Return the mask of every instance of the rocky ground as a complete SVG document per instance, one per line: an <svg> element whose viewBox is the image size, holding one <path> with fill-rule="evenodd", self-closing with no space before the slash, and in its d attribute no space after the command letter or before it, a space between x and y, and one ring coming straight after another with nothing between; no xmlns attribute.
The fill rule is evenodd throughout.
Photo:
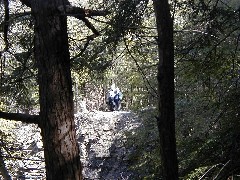
<svg viewBox="0 0 240 180"><path fill-rule="evenodd" d="M109 112L103 111L86 111L75 114L75 118L77 127L77 136L81 152L81 160L83 167L83 171L84 179L89 180L95 180L99 179L104 180L117 180L136 179L136 173L129 170L129 157L136 149L136 145L129 143L129 135L134 132L133 130L141 126L142 126L140 118L134 112L120 111ZM37 126L33 125L19 123L14 130L16 137L15 141L19 143L20 150L18 153L22 157L15 159L9 159L7 165L17 170L16 173L11 175L17 179L45 179L45 167L43 151L43 147L41 139L40 130ZM125 136L127 132L128 136Z"/></svg>
<svg viewBox="0 0 240 180"><path fill-rule="evenodd" d="M81 161L84 167L83 172L85 179L102 179L107 180L128 179L132 179L136 175L128 169L128 155L132 153L133 147L127 149L126 143L127 139L126 137L126 133L140 126L139 118L132 113L124 111L106 112L97 111L93 112L88 112L80 113L76 114L77 130L77 134L80 145L81 153Z"/></svg>

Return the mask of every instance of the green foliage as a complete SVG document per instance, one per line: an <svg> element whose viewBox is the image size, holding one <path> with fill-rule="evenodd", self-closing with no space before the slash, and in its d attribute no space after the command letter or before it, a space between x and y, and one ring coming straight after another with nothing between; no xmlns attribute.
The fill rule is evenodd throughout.
<svg viewBox="0 0 240 180"><path fill-rule="evenodd" d="M32 109L37 106L38 102L38 95L37 90L38 92L37 86L38 88L36 81L36 72L33 68L32 70L33 63L31 59L28 56L28 53L18 53L16 54L11 56L10 55L8 60L4 62L6 64L3 69L4 72L2 73L1 78L1 84L0 93L1 101L6 105L19 110L30 109ZM2 57L3 60L6 57ZM27 59L24 57L28 57L28 58Z"/></svg>
<svg viewBox="0 0 240 180"><path fill-rule="evenodd" d="M96 38L88 43L88 37L91 33L88 29L84 28L77 22L70 21L69 30L70 50L72 57L72 69L76 74L80 74L79 78L84 79L85 83L91 84L96 87L107 89L113 82L121 89L124 94L123 106L124 105L126 109L137 109L149 105L153 105L156 101L156 90L157 84L155 76L156 76L157 58L157 50L154 41L155 30L146 26L152 26L154 23L154 17L148 18L152 11L149 7L148 1L131 1L108 1L103 3L94 1L91 3L91 7L94 8L103 9L107 7L112 12L108 17L102 18L95 18L91 19L95 27L101 31L101 36ZM144 39L140 36L147 36L149 35L151 39ZM85 51L81 51L87 43L88 45ZM97 88L98 93L104 90ZM90 96L85 97L90 100ZM101 82L103 86L100 86Z"/></svg>
<svg viewBox="0 0 240 180"><path fill-rule="evenodd" d="M35 63L33 55L33 35L32 20L30 15L22 13L22 7L16 2L10 2L11 5L17 7L11 11L9 23L8 42L2 42L3 34L0 34L2 44L8 43L9 50L8 48L5 52L1 52L0 60L0 85L1 83L0 92L0 96L2 104L9 108L1 110L9 111L6 109L12 108L12 112L18 110L23 111L27 109L30 110L37 107L38 99L36 77L37 71L36 73ZM2 18L0 23L4 23Z"/></svg>
<svg viewBox="0 0 240 180"><path fill-rule="evenodd" d="M118 56L122 50L123 42L119 41L127 36L134 47L131 51L139 62L139 66L145 71L144 74L148 74L148 67L156 63L151 61L151 57L147 54L148 49L143 49L137 41L140 41L140 38L136 41L131 40L131 34L138 34L144 31L140 28L147 17L142 16L145 13L147 1L116 1L118 2L97 3L99 8L106 5L114 9L112 14L107 17L98 17L94 19L89 19L97 29L101 32L102 36L91 39L92 32L80 21L69 17L69 42L70 52L72 59L72 68L74 79L80 83L78 89L81 89L82 83L87 83L92 82L93 86L98 86L102 82L105 86L109 86L112 82L116 82L120 88L124 91L126 100L132 103L127 107L136 109L143 106L151 104L153 94L151 87L145 87L149 86L147 81L151 80L154 88L156 82L149 75L146 79L139 68L131 57L127 55L127 51L125 50L123 59L118 64ZM36 91L37 86L35 77L37 72L34 70L35 64L32 55L32 45L33 36L32 38L31 19L28 16L17 19L23 20L16 23L13 21L11 29L17 32L17 38L13 39L12 45L19 46L19 51L10 55L12 60L7 63L9 67L3 70L9 72L9 76L2 76L2 82L5 86L1 88L3 93L8 92L8 97L16 97L16 102L13 103L18 107L23 106L19 109L26 109L37 105L37 101L38 95ZM127 69L127 73L121 69L124 66L133 66L133 69ZM142 44L146 43L152 51L151 43L147 43L148 41L141 41ZM9 91L5 91L10 87L12 88L11 95ZM122 44L120 48L116 47L116 43ZM144 50L144 57L138 58ZM120 18L124 23L119 24ZM116 42L116 35L120 40ZM108 77L111 70L112 77ZM20 35L20 30L25 32ZM116 34L115 31L122 31ZM4 100L6 104L9 100ZM124 8L128 8L127 12ZM16 28L21 26L21 29ZM149 29L144 29L149 32ZM141 82L144 78L144 83ZM146 99L146 102L141 101ZM128 63L127 60L132 62ZM84 94L82 91L80 94ZM108 23L103 23L105 21ZM14 63L14 65L9 65ZM1 95L5 96L6 94Z"/></svg>
<svg viewBox="0 0 240 180"><path fill-rule="evenodd" d="M180 173L183 179L199 179L210 167L216 167L206 174L206 178L212 179L220 172L220 168L216 165L220 164L220 167L230 160L239 163L232 159L238 159L239 155L238 152L239 142L236 137L239 137L239 92L236 90L239 89L239 75L238 73L240 65L238 60L239 54L239 48L236 44L239 27L235 26L238 20L237 17L239 15L226 5L219 2L214 3L204 4L205 1L197 1L186 4L185 8L189 8L193 13L182 12L181 16L187 18L192 21L185 21L184 28L188 30L177 33L175 37L177 46L176 52L176 115L177 139L179 152L179 159ZM227 178L229 174L223 176ZM236 170L234 166L232 171Z"/></svg>
<svg viewBox="0 0 240 180"><path fill-rule="evenodd" d="M150 107L138 112L138 115L140 119L141 117L142 126L139 127L128 132L126 135L128 139L127 143L134 151L132 152L128 158L128 161L130 165L132 170L136 171L137 175L139 176L135 178L137 179L156 179L160 178L160 164L161 166L160 159L159 138L156 119L154 115L156 113L156 109L151 107Z"/></svg>
<svg viewBox="0 0 240 180"><path fill-rule="evenodd" d="M187 176L182 179L186 180L191 180L200 179L204 173L209 167L199 167L199 168L193 171Z"/></svg>
<svg viewBox="0 0 240 180"><path fill-rule="evenodd" d="M238 139L239 137L239 121L229 123L232 125L227 128L215 126L214 129L208 131L209 135L205 135L204 137L186 137L178 144L179 152L180 171L182 176L187 177L191 177L196 175L196 172L201 173L198 175L201 176L206 172L204 171L201 172L198 170L204 167L205 171L217 165L221 165L220 168L224 164L229 160L236 161L233 159L238 159L239 155L239 147L240 143ZM211 179L221 170L216 166L211 172L206 175ZM212 130L215 133L211 133Z"/></svg>
<svg viewBox="0 0 240 180"><path fill-rule="evenodd" d="M148 1L149 0L139 0L133 1L129 0L121 1L116 0L118 1L109 1L109 5L114 13L110 23L112 27L108 29L107 34L112 39L115 44L121 40L121 38L126 36L126 35L134 33L138 34L141 30L140 28L143 23L144 14L147 7Z"/></svg>
<svg viewBox="0 0 240 180"><path fill-rule="evenodd" d="M203 0L189 1L174 1L171 7L174 14L175 28L175 68L176 120L178 155L180 171L182 179L198 179L212 167L219 165L205 176L211 180L220 170L221 166L229 160L238 159L240 150L239 134L240 130L239 115L240 104L239 83L240 56L239 51L239 14L237 1L232 1L227 4L223 1L207 1ZM112 12L109 16L89 19L101 33L100 37L90 40L92 33L80 20L69 20L69 44L72 61L72 73L75 95L81 97L85 96L90 101L96 104L100 101L104 102L104 93L113 81L123 91L125 108L138 110L149 105L156 106L158 100L156 94L157 83L156 79L158 59L157 54L155 23L151 3L146 0L102 1L91 0L90 8L101 9L107 8ZM21 110L37 108L38 100L35 63L33 55L33 47L32 22L29 16L19 17L11 15L9 38L10 47L9 51L1 54L0 98L1 98L0 110ZM138 172L140 179L155 179L160 177L159 141L155 117L151 109L138 112L143 121L143 125L126 135L131 139L127 145L136 144L135 152L129 159L133 169ZM11 142L10 136L0 130L2 138ZM0 45L4 44L1 32ZM3 25L3 17L0 24L1 31ZM76 101L80 100L76 96Z"/></svg>

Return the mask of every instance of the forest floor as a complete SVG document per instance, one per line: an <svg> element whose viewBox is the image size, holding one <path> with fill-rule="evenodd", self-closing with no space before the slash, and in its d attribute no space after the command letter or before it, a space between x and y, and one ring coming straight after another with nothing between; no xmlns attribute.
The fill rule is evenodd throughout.
<svg viewBox="0 0 240 180"><path fill-rule="evenodd" d="M77 125L77 134L78 140L80 144L81 154L81 161L83 165L83 174L85 179L102 179L107 180L128 179L132 179L137 176L134 172L129 170L128 156L135 150L134 145L127 145L127 138L126 134L134 132L134 129L138 128L141 124L139 119L135 113L124 111L105 112L99 111L95 111L93 112L84 112L75 114Z"/></svg>
<svg viewBox="0 0 240 180"><path fill-rule="evenodd" d="M148 143L149 139L154 139L156 134L156 127L153 114L151 110L152 108L146 108L136 113L128 111L116 111L112 112L96 111L87 111L76 113L75 117L77 138L80 146L81 160L83 167L83 175L85 180L116 180L139 179L140 174L130 169L136 161L136 156L140 149L148 149L152 152L154 146ZM22 158L13 160L9 159L9 165L13 166L17 168L20 167L16 177L24 175L27 179L44 179L45 175L45 167L43 149L43 145L41 140L40 129L35 125L23 124L19 124L13 131L17 134L15 141L20 143L23 146L18 153L22 153ZM148 174L149 173L145 168L139 173L144 174ZM147 161L152 161L149 157ZM147 160L144 159L145 165ZM143 138L147 136L147 140ZM150 162L146 163L150 166Z"/></svg>

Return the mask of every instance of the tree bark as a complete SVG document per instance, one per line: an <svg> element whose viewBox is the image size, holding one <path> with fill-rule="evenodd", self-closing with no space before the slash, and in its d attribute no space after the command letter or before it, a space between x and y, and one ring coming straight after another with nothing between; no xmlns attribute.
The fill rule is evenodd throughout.
<svg viewBox="0 0 240 180"><path fill-rule="evenodd" d="M43 141L46 167L46 175L48 180L78 180L82 179L81 173L82 169L80 161L79 150L76 135L74 118L73 97L71 76L70 67L70 58L68 46L67 25L67 21L66 16L63 16L58 13L57 7L64 6L63 1L55 0L46 0L42 1L38 0L33 0L31 3L32 12L35 19L35 58L37 62L40 103L40 120L39 124L41 131Z"/></svg>
<svg viewBox="0 0 240 180"><path fill-rule="evenodd" d="M159 100L158 107L159 109L158 126L160 138L160 145L163 179L168 180L178 180L178 166L176 149L175 126L175 114L174 91L174 54L173 31L173 21L171 17L169 5L167 0L153 0L153 3L155 12L157 28L158 36L158 40L157 38L158 45L159 59L157 81L158 79L158 90Z"/></svg>

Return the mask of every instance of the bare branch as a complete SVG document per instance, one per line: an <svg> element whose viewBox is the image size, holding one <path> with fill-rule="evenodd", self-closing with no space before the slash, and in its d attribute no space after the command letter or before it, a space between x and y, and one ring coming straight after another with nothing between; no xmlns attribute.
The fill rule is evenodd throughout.
<svg viewBox="0 0 240 180"><path fill-rule="evenodd" d="M44 162L44 160L42 159L37 159L25 158L13 156L6 156L0 155L0 158L12 159L21 160L36 161L39 161Z"/></svg>
<svg viewBox="0 0 240 180"><path fill-rule="evenodd" d="M37 124L39 123L39 116L37 115L31 115L19 113L9 113L0 111L0 118L8 120L12 120L19 121L26 123L30 123Z"/></svg>
<svg viewBox="0 0 240 180"><path fill-rule="evenodd" d="M94 10L86 9L82 8L69 5L65 5L67 6L59 6L58 9L63 15L72 16L79 16L77 17L81 18L96 16L105 16L111 13L109 12L111 11L103 10Z"/></svg>
<svg viewBox="0 0 240 180"><path fill-rule="evenodd" d="M100 34L89 20L85 18L82 19L82 20L89 29L92 30L93 33L97 36L101 35Z"/></svg>
<svg viewBox="0 0 240 180"><path fill-rule="evenodd" d="M234 156L232 160L228 160L223 166L218 173L213 179L214 180L221 180L226 179L230 176L239 171L240 167L239 166L239 158L238 156Z"/></svg>
<svg viewBox="0 0 240 180"><path fill-rule="evenodd" d="M86 19L86 17L99 16L104 16L108 14L110 14L110 12L105 10L105 11L98 10L100 11L94 10L86 9L69 5L65 5L67 6L59 6L58 9L61 13L63 15L72 16L78 19L83 21L88 28L97 36L101 35L100 34L88 19Z"/></svg>
<svg viewBox="0 0 240 180"><path fill-rule="evenodd" d="M220 163L218 164L217 164L213 166L209 169L201 176L199 180L203 180L209 172L211 173L216 167L221 166L224 164Z"/></svg>

